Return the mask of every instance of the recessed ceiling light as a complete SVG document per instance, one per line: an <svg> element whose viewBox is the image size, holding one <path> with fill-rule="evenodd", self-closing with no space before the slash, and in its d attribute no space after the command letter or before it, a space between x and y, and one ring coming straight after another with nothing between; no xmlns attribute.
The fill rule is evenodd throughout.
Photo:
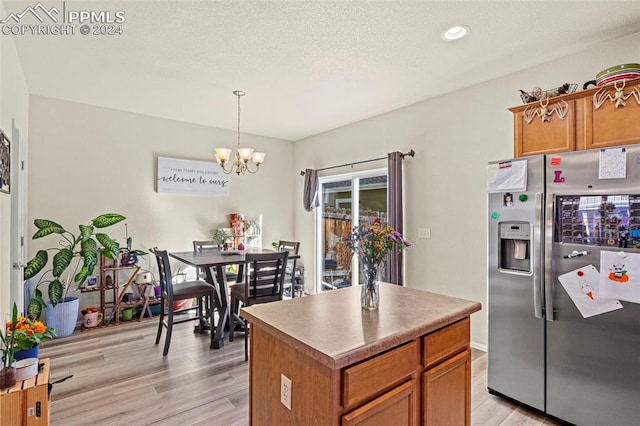
<svg viewBox="0 0 640 426"><path fill-rule="evenodd" d="M456 25L449 28L441 33L441 39L448 41L456 40L460 39L464 37L469 34L470 28L465 25Z"/></svg>

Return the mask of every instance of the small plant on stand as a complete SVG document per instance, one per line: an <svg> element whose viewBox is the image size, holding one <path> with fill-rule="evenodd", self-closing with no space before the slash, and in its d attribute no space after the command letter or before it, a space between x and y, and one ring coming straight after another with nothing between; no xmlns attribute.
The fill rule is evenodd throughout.
<svg viewBox="0 0 640 426"><path fill-rule="evenodd" d="M137 264L138 260L138 256L143 256L147 254L147 252L142 250L137 250L132 249L132 238L128 234L128 223L125 223L126 244L126 248L120 249L121 259L120 257L121 266L132 266Z"/></svg>

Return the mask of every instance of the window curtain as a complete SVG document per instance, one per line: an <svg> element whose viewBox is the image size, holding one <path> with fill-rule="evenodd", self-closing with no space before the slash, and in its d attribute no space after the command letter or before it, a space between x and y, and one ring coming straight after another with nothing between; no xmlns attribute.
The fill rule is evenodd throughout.
<svg viewBox="0 0 640 426"><path fill-rule="evenodd" d="M305 180L303 198L303 204L306 211L310 212L319 206L318 187L318 181L317 170L309 169L305 169Z"/></svg>
<svg viewBox="0 0 640 426"><path fill-rule="evenodd" d="M400 152L393 152L388 154L388 225L403 235L403 191L402 172L403 154ZM403 285L403 253L392 252L387 259L386 277L386 281L398 285Z"/></svg>

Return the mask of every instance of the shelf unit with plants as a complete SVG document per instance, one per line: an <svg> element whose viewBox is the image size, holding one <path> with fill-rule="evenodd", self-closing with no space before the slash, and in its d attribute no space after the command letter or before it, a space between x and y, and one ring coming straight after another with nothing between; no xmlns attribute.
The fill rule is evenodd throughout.
<svg viewBox="0 0 640 426"><path fill-rule="evenodd" d="M136 315L132 314L131 320L141 321L143 319L148 307L159 304L160 300L152 296L152 284L137 285L134 281L141 269L139 265L125 266L118 266L111 260L101 255L99 266L100 269L99 286L92 288L82 288L83 293L100 291L100 308L104 318L101 326L118 325L122 323L121 317L124 309L131 308L135 310L138 307L142 307L140 313ZM138 286L138 293L139 297L129 302L123 301L123 297L132 284Z"/></svg>

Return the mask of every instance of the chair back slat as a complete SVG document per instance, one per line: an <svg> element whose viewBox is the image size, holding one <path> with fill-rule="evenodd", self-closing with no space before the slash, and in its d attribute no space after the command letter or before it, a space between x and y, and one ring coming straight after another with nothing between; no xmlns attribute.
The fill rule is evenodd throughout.
<svg viewBox="0 0 640 426"><path fill-rule="evenodd" d="M275 300L281 300L283 291L284 270L288 255L287 251L282 252L266 253L248 253L246 256L247 263L250 268L249 278L245 283L245 292L250 300L249 304L263 303Z"/></svg>

